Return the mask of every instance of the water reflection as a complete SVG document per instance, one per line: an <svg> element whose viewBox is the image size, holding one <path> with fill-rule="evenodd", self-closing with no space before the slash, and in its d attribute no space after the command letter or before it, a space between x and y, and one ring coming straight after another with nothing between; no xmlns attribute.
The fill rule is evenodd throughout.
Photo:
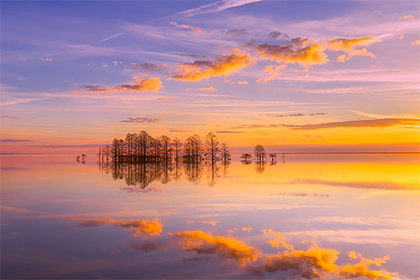
<svg viewBox="0 0 420 280"><path fill-rule="evenodd" d="M166 251L178 248L182 251L199 254L215 255L228 264L240 268L244 268L243 272L262 277L267 273L271 274L282 272L287 276L294 277L299 276L304 279L324 279L334 277L342 279L350 279L362 277L370 279L395 279L399 274L384 270L380 267L389 260L389 256L373 258L371 259L364 257L361 253L354 251L341 252L335 249L323 247L313 240L303 240L296 244L292 244L279 232L269 229L261 229L259 234L254 235L261 240L265 240L271 247L277 249L274 253L269 250L264 251L262 244L259 247L247 244L233 235L240 229L236 228L227 236L216 235L200 230L170 232L166 233L171 239L170 241L158 240L147 243L132 243L133 250L147 252L158 251ZM89 219L71 218L72 221L82 222L80 226L89 228L109 224L134 231L133 237L139 237L141 232L148 236L161 236L163 225L159 220L147 221L149 220L131 221L108 219ZM184 257L177 262L210 260L209 256L205 258L195 256L190 258ZM252 228L242 227L242 232L252 232Z"/></svg>
<svg viewBox="0 0 420 280"><path fill-rule="evenodd" d="M137 187L143 190L153 182L159 182L162 184L166 184L173 180L177 181L184 176L189 181L197 185L201 183L204 175L206 179L207 185L212 186L216 185L220 170L221 168L223 171L223 176L227 176L230 163L218 164L188 163L123 163L106 162L98 162L99 170L107 174L112 174L113 180L125 180L126 185L132 187ZM136 192L134 189L132 192Z"/></svg>
<svg viewBox="0 0 420 280"><path fill-rule="evenodd" d="M230 165L192 164L106 164L98 166L91 161L78 165L73 156L66 159L56 157L34 158L13 157L2 160L2 176L1 235L2 279L198 279L354 279L360 280L375 279L416 280L420 274L418 265L420 240L418 158L397 157L382 157L288 156L286 165L281 164L281 157L277 156L277 165L234 162ZM126 192L145 193L139 196Z"/></svg>

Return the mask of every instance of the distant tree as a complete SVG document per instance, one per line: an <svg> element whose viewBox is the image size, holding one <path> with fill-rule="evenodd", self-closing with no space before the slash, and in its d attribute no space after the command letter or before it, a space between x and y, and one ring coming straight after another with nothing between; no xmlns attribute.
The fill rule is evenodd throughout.
<svg viewBox="0 0 420 280"><path fill-rule="evenodd" d="M194 161L195 163L199 163L201 161L202 157L202 150L203 152L202 146L202 142L201 137L197 134L196 134L191 137L193 137L193 141L194 145L193 144L194 157Z"/></svg>
<svg viewBox="0 0 420 280"><path fill-rule="evenodd" d="M115 138L114 138L112 142L112 151L113 161L116 162L118 161L120 157L122 152L122 148L124 148L119 144L121 144L119 140Z"/></svg>
<svg viewBox="0 0 420 280"><path fill-rule="evenodd" d="M256 145L254 149L254 152L256 159L257 162L265 162L266 154L264 147L260 145Z"/></svg>
<svg viewBox="0 0 420 280"><path fill-rule="evenodd" d="M179 160L179 153L181 149L182 145L182 144L178 138L174 138L173 141L174 150L175 154L175 161L178 162Z"/></svg>
<svg viewBox="0 0 420 280"><path fill-rule="evenodd" d="M189 163L198 163L201 161L202 157L202 143L201 139L199 135L195 134L195 135L188 137L184 146L184 161L185 161Z"/></svg>
<svg viewBox="0 0 420 280"><path fill-rule="evenodd" d="M164 135L162 137L161 135L160 141L162 146L163 158L166 164L170 162L171 162L172 158L172 154L171 156L172 150L170 146L171 139L168 136Z"/></svg>
<svg viewBox="0 0 420 280"><path fill-rule="evenodd" d="M277 154L275 153L270 153L269 155L271 159L271 163L275 164L277 161Z"/></svg>
<svg viewBox="0 0 420 280"><path fill-rule="evenodd" d="M231 160L231 156L227 145L224 141L221 145L221 158L223 163L226 164L230 162Z"/></svg>
<svg viewBox="0 0 420 280"><path fill-rule="evenodd" d="M219 140L218 142L217 137L214 133L210 132L206 135L205 141L207 153L209 157L212 164L213 165L217 160L217 155L219 151L220 147L219 146Z"/></svg>
<svg viewBox="0 0 420 280"><path fill-rule="evenodd" d="M242 154L241 157L241 161L247 163L251 163L252 155L250 154Z"/></svg>

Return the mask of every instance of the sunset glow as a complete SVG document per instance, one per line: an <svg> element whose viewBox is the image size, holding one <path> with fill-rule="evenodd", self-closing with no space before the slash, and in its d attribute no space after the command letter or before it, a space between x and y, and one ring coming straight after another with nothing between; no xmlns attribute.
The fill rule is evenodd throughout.
<svg viewBox="0 0 420 280"><path fill-rule="evenodd" d="M38 153L55 154L84 152L94 154L97 146L107 144L115 137L123 138L126 134L146 130L152 135L166 135L183 139L195 133L202 135L212 131L233 148L266 145L283 152L419 152L419 88L420 72L418 4L414 1L242 1L222 0L217 2L135 1L120 3L111 1L83 2L26 2L2 1L1 124L1 153Z"/></svg>

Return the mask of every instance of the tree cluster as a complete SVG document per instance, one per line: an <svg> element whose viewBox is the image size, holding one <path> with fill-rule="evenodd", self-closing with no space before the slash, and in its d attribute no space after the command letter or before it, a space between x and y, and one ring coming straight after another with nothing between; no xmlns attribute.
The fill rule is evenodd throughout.
<svg viewBox="0 0 420 280"><path fill-rule="evenodd" d="M264 147L260 145L256 145L254 149L254 158L256 162L256 163L260 163L264 164L266 161L267 157L267 154ZM241 162L244 164L248 164L252 163L253 156L249 153L245 153L241 155ZM271 164L276 164L277 162L277 154L275 153L270 153L268 156L269 156L271 160ZM284 160L284 156L283 154L283 158Z"/></svg>
<svg viewBox="0 0 420 280"><path fill-rule="evenodd" d="M154 138L145 131L140 131L140 133L128 133L124 139L113 139L112 144L104 147L99 147L98 158L99 162L107 162L112 161L115 163L164 163L168 164L174 162L182 162L196 164L203 162L209 162L214 165L218 160L224 163L230 163L231 157L227 144L225 143L220 144L215 134L211 132L208 133L203 141L200 136L196 134L187 138L184 144L177 138L172 139L165 135Z"/></svg>

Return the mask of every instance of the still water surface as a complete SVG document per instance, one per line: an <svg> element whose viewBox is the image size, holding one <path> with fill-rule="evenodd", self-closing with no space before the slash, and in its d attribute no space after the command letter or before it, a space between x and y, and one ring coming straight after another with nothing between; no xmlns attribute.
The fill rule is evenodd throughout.
<svg viewBox="0 0 420 280"><path fill-rule="evenodd" d="M77 163L73 157L1 156L1 279L145 279L149 278L200 279L419 279L420 242L419 155L287 155L285 162L262 166L237 162L215 168L207 166L105 165L99 166L92 160L84 164Z"/></svg>

